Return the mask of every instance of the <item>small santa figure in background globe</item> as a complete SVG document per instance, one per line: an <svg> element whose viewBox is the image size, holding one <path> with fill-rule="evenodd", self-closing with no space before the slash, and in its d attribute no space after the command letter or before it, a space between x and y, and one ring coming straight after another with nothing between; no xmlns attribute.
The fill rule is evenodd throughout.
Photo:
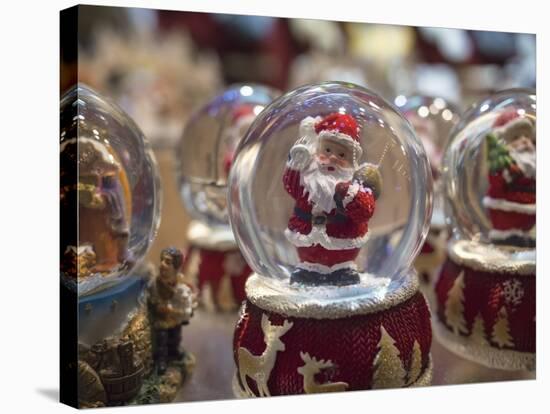
<svg viewBox="0 0 550 414"><path fill-rule="evenodd" d="M523 247L535 247L535 241L534 228L536 220L536 132L534 124L530 119L520 116L516 110L504 112L494 123L494 130L487 135L489 174L489 186L487 194L483 200L483 204L488 210L492 226L490 236L492 243L512 245Z"/></svg>
<svg viewBox="0 0 550 414"><path fill-rule="evenodd" d="M245 136L247 131L259 113L264 107L260 105L240 104L234 108L230 116L229 125L224 132L223 144L225 148L224 151L224 155L223 164L225 176L228 177L229 173L235 154L237 146L241 139Z"/></svg>
<svg viewBox="0 0 550 414"><path fill-rule="evenodd" d="M340 286L358 283L360 279L354 262L368 237L368 223L375 210L375 203L381 191L381 179L377 166L365 163L359 166L362 150L360 142L360 130L356 120L348 114L333 113L323 117L307 117L300 123L300 137L291 149L283 178L284 188L296 202L285 233L287 239L296 247L299 260L296 270L291 274L291 283L300 283L306 285L331 285Z"/></svg>

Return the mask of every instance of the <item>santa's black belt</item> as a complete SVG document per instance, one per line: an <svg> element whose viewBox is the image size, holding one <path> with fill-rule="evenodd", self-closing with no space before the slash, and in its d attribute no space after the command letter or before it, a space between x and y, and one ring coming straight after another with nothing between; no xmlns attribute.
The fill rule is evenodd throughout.
<svg viewBox="0 0 550 414"><path fill-rule="evenodd" d="M346 216L338 210L334 216L328 216L325 214L313 214L305 211L295 206L294 211L295 215L301 219L314 225L323 225L327 223L341 223L346 220Z"/></svg>
<svg viewBox="0 0 550 414"><path fill-rule="evenodd" d="M513 192L532 193L536 193L536 185L534 184L530 184L525 186L520 184L508 184L507 188L505 189L509 192Z"/></svg>

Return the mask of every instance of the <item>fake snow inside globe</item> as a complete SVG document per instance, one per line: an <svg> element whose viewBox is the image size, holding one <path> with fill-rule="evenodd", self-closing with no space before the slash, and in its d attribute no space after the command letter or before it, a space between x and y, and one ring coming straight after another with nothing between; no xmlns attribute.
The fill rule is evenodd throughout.
<svg viewBox="0 0 550 414"><path fill-rule="evenodd" d="M365 301L381 301L415 278L411 265L425 238L431 213L432 181L424 149L406 120L389 104L373 92L353 84L333 82L297 88L275 101L260 114L239 146L230 177L229 199L231 224L241 251L258 276L251 283L259 283L272 294L291 297L313 303L358 298Z"/></svg>
<svg viewBox="0 0 550 414"><path fill-rule="evenodd" d="M412 126L417 136L423 144L430 164L434 182L434 209L431 222L431 227L441 229L445 226L445 214L443 208L443 186L441 178L441 170L444 151L449 140L451 129L459 122L459 110L455 105L442 98L422 95L415 95L409 96L399 95L394 100L395 104Z"/></svg>
<svg viewBox="0 0 550 414"><path fill-rule="evenodd" d="M60 111L61 130L60 141L61 175L61 266L62 280L70 286L78 290L79 295L90 294L119 282L129 275L145 254L157 231L160 220L160 181L154 156L146 139L136 125L122 110L87 87L78 84L62 97Z"/></svg>
<svg viewBox="0 0 550 414"><path fill-rule="evenodd" d="M265 86L250 84L239 84L229 88L193 113L185 128L177 149L177 172L179 179L180 194L187 210L194 218L209 226L228 226L227 205L227 179L237 145L256 117L279 93L275 90Z"/></svg>
<svg viewBox="0 0 550 414"><path fill-rule="evenodd" d="M239 145L229 179L229 217L240 249L254 272L246 282L246 295L235 330L234 353L237 370L232 384L236 396L263 396L427 385L432 381L430 314L412 264L425 238L431 213L432 179L424 149L406 120L389 104L373 92L354 84L331 82L297 88L274 101L256 119Z"/></svg>
<svg viewBox="0 0 550 414"><path fill-rule="evenodd" d="M466 113L455 129L445 155L443 176L445 184L446 206L451 221L453 234L447 246L447 259L442 267L434 288L437 312L434 321L434 330L440 342L450 350L466 358L490 367L509 370L534 370L536 358L536 251L536 95L532 90L507 90L484 98Z"/></svg>

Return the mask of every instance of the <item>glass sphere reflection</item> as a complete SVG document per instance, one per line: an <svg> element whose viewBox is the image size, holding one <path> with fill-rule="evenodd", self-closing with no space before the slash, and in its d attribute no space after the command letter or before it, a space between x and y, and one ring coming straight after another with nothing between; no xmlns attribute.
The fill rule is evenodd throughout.
<svg viewBox="0 0 550 414"><path fill-rule="evenodd" d="M226 197L227 191L227 179L236 147L258 114L276 97L280 95L278 91L262 85L242 84L230 87L194 112L188 121L176 150L177 172L181 197L188 212L195 218L211 226L228 226Z"/></svg>
<svg viewBox="0 0 550 414"><path fill-rule="evenodd" d="M118 282L123 276L128 275L145 254L157 231L160 221L160 181L154 156L147 141L136 125L122 110L87 87L79 85L72 88L62 97L60 111L61 132L60 139L61 179L61 262L62 278L73 287L77 286L79 295L89 293Z"/></svg>
<svg viewBox="0 0 550 414"><path fill-rule="evenodd" d="M443 228L445 224L443 184L441 178L441 172L443 155L449 139L451 130L459 121L459 110L457 106L440 97L421 95L408 96L400 95L394 99L394 103L413 127L417 136L424 146L430 165L434 181L434 204L431 227Z"/></svg>
<svg viewBox="0 0 550 414"><path fill-rule="evenodd" d="M431 212L432 180L424 149L408 123L393 107L372 91L349 83L331 82L297 88L274 101L258 117L239 146L229 180L229 211L232 227L241 250L253 270L278 290L298 291L311 288L304 285L326 284L332 298L354 295L373 295L380 297L395 290L412 275L411 264L421 247L427 232Z"/></svg>
<svg viewBox="0 0 550 414"><path fill-rule="evenodd" d="M516 89L503 91L483 99L466 112L461 121L454 130L445 158L444 180L454 235L456 238L516 247L534 247L536 239L535 231L536 209L536 96L533 90Z"/></svg>

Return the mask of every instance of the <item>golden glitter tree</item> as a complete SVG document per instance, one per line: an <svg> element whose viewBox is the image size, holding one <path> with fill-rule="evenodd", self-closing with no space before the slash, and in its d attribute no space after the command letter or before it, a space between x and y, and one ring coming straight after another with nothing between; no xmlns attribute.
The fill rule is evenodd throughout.
<svg viewBox="0 0 550 414"><path fill-rule="evenodd" d="M419 343L415 339L413 346L412 352L410 369L409 369L407 385L409 385L416 381L420 377L422 368L422 355Z"/></svg>
<svg viewBox="0 0 550 414"><path fill-rule="evenodd" d="M503 305L498 314L496 322L493 326L492 335L492 341L498 345L501 349L505 346L509 347L513 347L514 345L512 336L510 335L508 318L506 309Z"/></svg>
<svg viewBox="0 0 550 414"><path fill-rule="evenodd" d="M449 291L447 300L445 304L445 311L444 311L446 323L452 330L456 334L467 333L466 324L463 313L464 309L463 303L464 299L463 288L464 290L464 271L461 271L459 275L455 280L452 287Z"/></svg>
<svg viewBox="0 0 550 414"><path fill-rule="evenodd" d="M395 345L395 341L388 333L385 328L381 324L381 337L378 346L379 350L373 362L375 369L373 376L372 385L372 389L391 388L403 387L406 374L401 360L399 351Z"/></svg>
<svg viewBox="0 0 550 414"><path fill-rule="evenodd" d="M486 336L484 323L483 319L479 313L475 317L472 327L470 338L477 344L486 346L488 343Z"/></svg>

